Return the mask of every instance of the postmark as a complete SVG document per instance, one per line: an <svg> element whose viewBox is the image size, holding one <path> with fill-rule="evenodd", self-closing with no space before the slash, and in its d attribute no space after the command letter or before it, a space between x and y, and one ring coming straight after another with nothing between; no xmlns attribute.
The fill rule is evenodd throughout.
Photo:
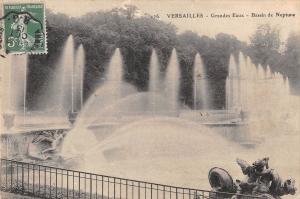
<svg viewBox="0 0 300 199"><path fill-rule="evenodd" d="M6 53L17 54L27 53L32 54L42 54L47 53L47 37L46 33L45 12L45 7L43 3L29 3L15 4L4 3L3 6L3 12L4 16L0 19L3 21L4 29L4 43L3 45Z"/></svg>

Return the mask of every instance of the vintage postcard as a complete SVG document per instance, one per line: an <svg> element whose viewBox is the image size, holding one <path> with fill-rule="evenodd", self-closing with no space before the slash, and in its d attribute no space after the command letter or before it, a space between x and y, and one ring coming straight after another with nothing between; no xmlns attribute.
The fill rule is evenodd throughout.
<svg viewBox="0 0 300 199"><path fill-rule="evenodd" d="M0 197L10 199L36 198L113 199L231 199L237 198L299 199L300 177L300 0L185 0L12 0L1 0L0 7L0 153Z"/></svg>

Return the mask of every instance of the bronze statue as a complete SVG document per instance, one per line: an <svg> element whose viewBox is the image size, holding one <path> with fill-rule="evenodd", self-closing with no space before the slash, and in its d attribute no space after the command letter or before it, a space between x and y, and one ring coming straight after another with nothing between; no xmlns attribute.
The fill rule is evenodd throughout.
<svg viewBox="0 0 300 199"><path fill-rule="evenodd" d="M212 168L209 172L209 181L213 190L213 191L210 195L211 198L230 198L231 195L234 198L242 198L246 195L252 195L272 199L280 199L281 196L290 194L293 195L296 193L295 180L291 179L288 179L283 182L281 178L277 172L273 169L269 168L269 163L268 165L269 158L265 157L254 162L252 165L245 161L238 158L236 161L241 168L243 174L247 176L247 180L245 181L238 180L234 183L230 174L225 170L221 168L216 167Z"/></svg>
<svg viewBox="0 0 300 199"><path fill-rule="evenodd" d="M294 195L296 191L295 184L295 180L291 179L286 180L282 184L282 181L278 173L274 169L270 169L268 164L269 158L265 157L256 161L251 165L245 161L237 158L237 164L241 167L243 174L248 176L247 182L244 182L237 180L238 185L237 193L257 195L268 194L272 195L275 198L279 198L281 196L289 194Z"/></svg>

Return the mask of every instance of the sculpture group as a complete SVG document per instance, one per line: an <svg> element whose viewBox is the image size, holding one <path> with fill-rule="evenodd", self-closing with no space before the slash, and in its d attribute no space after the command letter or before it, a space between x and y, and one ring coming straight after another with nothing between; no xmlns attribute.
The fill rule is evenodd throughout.
<svg viewBox="0 0 300 199"><path fill-rule="evenodd" d="M241 159L237 158L236 162L240 167L244 175L247 175L246 180L242 181L237 179L234 183L230 175L226 170L219 168L215 167L210 170L209 175L209 179L212 189L217 193L213 193L213 198L228 198L226 193L236 193L235 198L242 198L248 195L253 195L259 197L273 199L280 199L281 196L290 194L293 195L296 193L297 189L295 186L295 179L288 179L284 181L274 169L270 168L268 162L270 158L266 157L261 159L256 160L252 165L245 161Z"/></svg>

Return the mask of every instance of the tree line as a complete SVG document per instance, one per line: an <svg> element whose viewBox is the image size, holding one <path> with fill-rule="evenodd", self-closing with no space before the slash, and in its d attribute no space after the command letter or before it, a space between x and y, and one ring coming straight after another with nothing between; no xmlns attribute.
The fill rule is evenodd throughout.
<svg viewBox="0 0 300 199"><path fill-rule="evenodd" d="M166 69L173 48L177 49L182 74L180 100L184 103L191 106L193 102L192 92L193 82L192 76L193 72L194 56L198 51L201 55L205 65L210 85L212 103L215 108L225 108L225 79L227 75L229 58L232 53L236 55L241 50L254 59L255 63L270 64L273 69L280 70L287 75L296 73L291 72L295 68L299 69L299 35L293 35L288 39L286 51L283 55L278 52L277 32L271 27L261 27L252 35L250 45L240 41L233 35L222 33L217 34L214 38L188 31L178 34L176 27L172 24L161 21L146 14L138 15L138 9L134 6L126 6L122 8L116 8L109 11L101 11L90 13L78 18L74 18L63 14L56 14L47 9L48 55L30 56L27 94L28 106L33 108L38 97L46 89L49 82L55 74L55 68L62 53L64 44L71 33L74 37L75 45L83 44L86 54L86 62L84 88L84 99L88 98L102 79L110 58L116 47L120 48L124 59L125 79L136 86L141 91L146 91L148 86L149 72L149 63L152 49L155 48L158 54L162 72ZM267 44L263 44L266 40Z"/></svg>

